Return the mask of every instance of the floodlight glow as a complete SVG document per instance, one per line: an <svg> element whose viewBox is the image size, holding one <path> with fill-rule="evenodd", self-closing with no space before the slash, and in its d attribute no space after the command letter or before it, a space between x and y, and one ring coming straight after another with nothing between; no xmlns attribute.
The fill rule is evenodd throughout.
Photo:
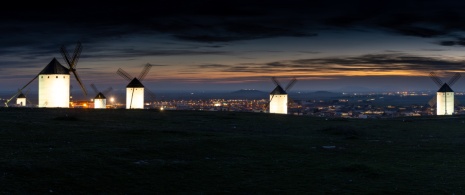
<svg viewBox="0 0 465 195"><path fill-rule="evenodd" d="M94 99L94 108L97 109L106 109L106 99Z"/></svg>
<svg viewBox="0 0 465 195"><path fill-rule="evenodd" d="M70 88L70 74L40 74L38 80L39 78L39 102L38 107L42 107L53 108L57 107L64 108L69 108Z"/></svg>
<svg viewBox="0 0 465 195"><path fill-rule="evenodd" d="M126 109L143 109L144 107L144 88L126 88Z"/></svg>
<svg viewBox="0 0 465 195"><path fill-rule="evenodd" d="M17 105L22 106L26 106L26 98L17 98L16 103Z"/></svg>
<svg viewBox="0 0 465 195"><path fill-rule="evenodd" d="M269 104L270 111L268 112L273 113L281 114L285 114L289 113L287 111L288 95L286 94L281 94L279 95L270 95L270 106Z"/></svg>
<svg viewBox="0 0 465 195"><path fill-rule="evenodd" d="M437 115L452 115L454 111L454 92L437 92Z"/></svg>

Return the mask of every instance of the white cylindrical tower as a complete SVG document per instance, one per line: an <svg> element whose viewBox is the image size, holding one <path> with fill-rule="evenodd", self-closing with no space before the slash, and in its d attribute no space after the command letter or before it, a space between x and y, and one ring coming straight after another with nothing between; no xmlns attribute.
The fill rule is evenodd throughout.
<svg viewBox="0 0 465 195"><path fill-rule="evenodd" d="M26 105L26 98L24 94L22 93L20 93L17 98L16 100L16 104L21 107L27 106Z"/></svg>
<svg viewBox="0 0 465 195"><path fill-rule="evenodd" d="M283 114L287 114L288 112L288 106L287 108L288 100L288 94L283 90L281 86L278 85L270 94L270 98L269 111L271 113Z"/></svg>
<svg viewBox="0 0 465 195"><path fill-rule="evenodd" d="M94 99L94 108L97 109L106 109L106 98L102 93L98 93L96 97Z"/></svg>
<svg viewBox="0 0 465 195"><path fill-rule="evenodd" d="M127 85L126 90L126 109L143 109L144 107L144 87L140 81L136 78L135 78Z"/></svg>
<svg viewBox="0 0 465 195"><path fill-rule="evenodd" d="M452 115L454 112L454 92L446 82L438 91L437 94L437 104L436 102L437 108L437 115Z"/></svg>
<svg viewBox="0 0 465 195"><path fill-rule="evenodd" d="M39 74L38 78L39 80L38 84L39 88L39 98L38 107L55 108L69 108L70 86L70 77L69 70L63 66L54 58Z"/></svg>

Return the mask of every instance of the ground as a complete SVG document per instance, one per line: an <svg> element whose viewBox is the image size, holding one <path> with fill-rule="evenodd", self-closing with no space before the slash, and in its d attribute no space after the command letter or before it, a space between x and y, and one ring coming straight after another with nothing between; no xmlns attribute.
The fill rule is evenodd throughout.
<svg viewBox="0 0 465 195"><path fill-rule="evenodd" d="M258 113L130 110L52 109L40 109L0 108L0 151L0 193L67 193L170 194L174 193L189 194L384 194L464 194L465 168L465 117L458 116L440 117L421 117L371 120L356 120L332 119Z"/></svg>

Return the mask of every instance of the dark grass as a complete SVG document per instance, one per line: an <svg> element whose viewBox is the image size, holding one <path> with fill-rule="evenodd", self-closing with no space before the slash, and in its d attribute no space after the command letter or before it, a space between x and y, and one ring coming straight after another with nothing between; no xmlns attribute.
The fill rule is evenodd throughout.
<svg viewBox="0 0 465 195"><path fill-rule="evenodd" d="M153 110L91 110L69 109L26 109L2 108L0 112L1 129L0 134L0 193L46 193L163 194L360 194L465 194L465 117L437 117L372 120L328 120L321 118L250 113L224 112L157 111Z"/></svg>

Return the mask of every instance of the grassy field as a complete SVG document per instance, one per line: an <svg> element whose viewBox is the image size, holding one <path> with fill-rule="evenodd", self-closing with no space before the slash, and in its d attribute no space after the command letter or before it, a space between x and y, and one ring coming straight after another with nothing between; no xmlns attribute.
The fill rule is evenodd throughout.
<svg viewBox="0 0 465 195"><path fill-rule="evenodd" d="M345 120L251 113L136 110L27 109L1 108L0 113L0 193L50 193L173 194L370 194L465 194L465 117L402 118L386 120Z"/></svg>

